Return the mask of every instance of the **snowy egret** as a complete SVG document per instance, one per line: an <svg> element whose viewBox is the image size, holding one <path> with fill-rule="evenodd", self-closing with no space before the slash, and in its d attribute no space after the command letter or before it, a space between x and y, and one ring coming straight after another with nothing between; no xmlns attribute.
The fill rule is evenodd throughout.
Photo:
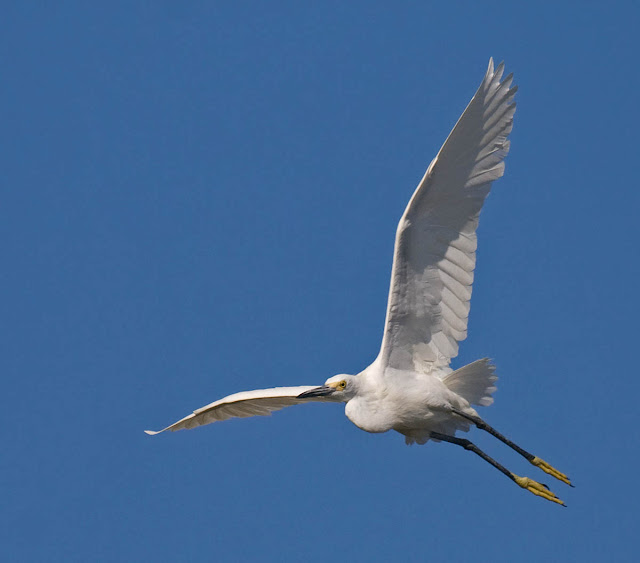
<svg viewBox="0 0 640 563"><path fill-rule="evenodd" d="M449 363L458 353L458 343L466 338L477 243L476 230L481 209L493 181L502 177L516 105L513 99L518 87L512 86L512 74L503 79L504 63L494 69L492 58L483 81L416 189L399 223L396 234L390 290L382 345L376 360L358 375L335 375L320 386L283 387L236 393L205 406L159 432L145 431L152 435L168 430L177 431L231 418L269 414L284 407L313 401L346 402L345 415L358 427L368 432L379 433L394 430L404 435L407 444L446 441L472 451L523 488L538 496L559 504L565 504L544 485L528 478L515 475L467 440L455 436L457 431L468 431L471 425L490 433L548 474L570 485L568 477L544 461L521 448L488 425L471 405L491 405L496 379L494 365L487 359L481 359L454 371Z"/></svg>

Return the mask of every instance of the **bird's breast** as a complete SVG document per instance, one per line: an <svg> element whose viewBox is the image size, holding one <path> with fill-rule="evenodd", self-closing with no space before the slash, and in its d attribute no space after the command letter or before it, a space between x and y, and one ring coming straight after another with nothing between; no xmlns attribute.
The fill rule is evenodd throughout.
<svg viewBox="0 0 640 563"><path fill-rule="evenodd" d="M385 432L393 428L394 424L393 419L381 400L380 401L356 397L347 403L345 409L345 413L349 420L362 430L372 433L380 433Z"/></svg>

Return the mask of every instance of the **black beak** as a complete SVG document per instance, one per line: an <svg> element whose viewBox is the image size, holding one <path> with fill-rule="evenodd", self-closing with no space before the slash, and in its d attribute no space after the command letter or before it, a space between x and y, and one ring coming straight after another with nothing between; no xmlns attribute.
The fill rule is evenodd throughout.
<svg viewBox="0 0 640 563"><path fill-rule="evenodd" d="M323 397L331 395L335 392L335 388L324 385L319 387L306 391L300 394L297 398L302 399L316 397Z"/></svg>

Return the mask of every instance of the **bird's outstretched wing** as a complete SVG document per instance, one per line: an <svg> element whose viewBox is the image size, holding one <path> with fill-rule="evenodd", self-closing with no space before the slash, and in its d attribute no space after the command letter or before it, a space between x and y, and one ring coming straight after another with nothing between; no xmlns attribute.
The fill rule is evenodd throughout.
<svg viewBox="0 0 640 563"><path fill-rule="evenodd" d="M511 87L512 74L502 80L504 65L500 64L495 70L491 59L484 80L420 182L399 223L396 236L390 291L384 334L379 359L385 366L427 373L434 369L446 367L458 353L458 343L466 338L477 243L476 232L480 211L493 181L504 174L504 159L509 149L508 135L511 131L515 109L513 98L517 88Z"/></svg>
<svg viewBox="0 0 640 563"><path fill-rule="evenodd" d="M158 434L167 430L173 431L192 428L235 417L267 416L272 412L286 407L305 403L322 401L327 402L334 402L328 397L314 397L299 399L298 396L302 393L316 388L318 386L297 386L293 387L282 387L242 392L230 395L194 411L193 413L162 430L158 431L145 430L146 434L153 435Z"/></svg>

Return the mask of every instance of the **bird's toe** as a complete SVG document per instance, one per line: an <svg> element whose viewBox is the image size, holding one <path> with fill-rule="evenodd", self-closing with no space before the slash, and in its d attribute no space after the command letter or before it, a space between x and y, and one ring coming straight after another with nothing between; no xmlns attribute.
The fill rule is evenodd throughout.
<svg viewBox="0 0 640 563"><path fill-rule="evenodd" d="M519 486L535 495L555 503L566 506L562 500L561 500L551 491L544 485L526 477L520 477L514 474L514 480Z"/></svg>
<svg viewBox="0 0 640 563"><path fill-rule="evenodd" d="M543 460L538 457L534 457L534 458L530 460L530 463L537 467L538 467L548 474L561 481L573 487L570 480L567 475L564 474Z"/></svg>

